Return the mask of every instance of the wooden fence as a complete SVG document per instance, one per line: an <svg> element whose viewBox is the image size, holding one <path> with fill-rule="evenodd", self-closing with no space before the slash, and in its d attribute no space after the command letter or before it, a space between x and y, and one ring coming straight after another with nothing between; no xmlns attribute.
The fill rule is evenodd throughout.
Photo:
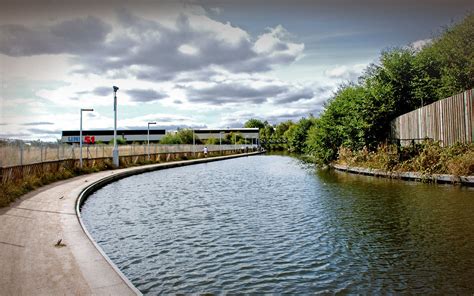
<svg viewBox="0 0 474 296"><path fill-rule="evenodd" d="M427 138L440 142L442 146L450 146L457 142L468 143L472 143L474 139L474 115L473 111L474 97L474 90L472 89L442 100L438 101L395 118L391 123L391 128L392 138L400 140L402 145L408 145L412 142L419 142Z"/></svg>
<svg viewBox="0 0 474 296"><path fill-rule="evenodd" d="M64 159L62 160L55 160L23 165L18 165L6 167L0 167L0 185L3 186L10 183L19 183L27 177L39 177L45 174L57 173L63 170L72 170L79 167L79 159ZM150 159L147 154L127 155L119 157L121 167L125 167L147 163L157 163L170 161L191 159L204 157L203 152L168 152L164 153L150 153ZM112 167L112 157L103 157L99 158L91 158L83 160L83 166L88 167L103 168ZM239 149L235 148L221 151L209 151L209 156L229 155L254 150L256 148L246 149Z"/></svg>

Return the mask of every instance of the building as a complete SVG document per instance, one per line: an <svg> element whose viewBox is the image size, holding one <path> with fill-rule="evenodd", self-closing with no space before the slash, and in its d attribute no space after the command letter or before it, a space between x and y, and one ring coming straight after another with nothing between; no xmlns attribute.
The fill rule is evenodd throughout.
<svg viewBox="0 0 474 296"><path fill-rule="evenodd" d="M93 144L99 142L107 143L113 140L114 130L83 130L82 133L83 139L83 143L88 144ZM117 138L125 140L126 143L141 142L147 142L148 129L143 130L117 130ZM61 142L70 144L79 143L80 137L80 130L75 130L73 131L62 131ZM162 129L150 129L149 134L150 142L159 142L162 137L166 134L166 130Z"/></svg>

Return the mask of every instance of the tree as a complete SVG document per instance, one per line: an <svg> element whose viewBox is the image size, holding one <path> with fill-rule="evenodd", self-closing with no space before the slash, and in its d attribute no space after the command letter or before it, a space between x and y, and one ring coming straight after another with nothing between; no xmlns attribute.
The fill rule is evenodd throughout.
<svg viewBox="0 0 474 296"><path fill-rule="evenodd" d="M176 134L177 138L178 137L180 145L181 144L193 144L193 137L196 144L200 144L201 142L199 139L194 133L192 129L180 129Z"/></svg>
<svg viewBox="0 0 474 296"><path fill-rule="evenodd" d="M302 153L306 151L306 141L308 134L309 129L313 126L315 122L315 118L311 116L309 119L303 118L295 124L289 126L287 130L285 131L284 136L287 140L287 145L290 152L298 153Z"/></svg>
<svg viewBox="0 0 474 296"><path fill-rule="evenodd" d="M251 119L249 119L244 125L245 128L258 128L260 129L265 127L263 126L265 126L263 122L257 119L253 118Z"/></svg>

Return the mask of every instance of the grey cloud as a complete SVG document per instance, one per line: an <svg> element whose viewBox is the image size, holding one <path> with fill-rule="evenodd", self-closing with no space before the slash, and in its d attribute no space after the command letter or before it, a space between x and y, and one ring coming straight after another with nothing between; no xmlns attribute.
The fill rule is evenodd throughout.
<svg viewBox="0 0 474 296"><path fill-rule="evenodd" d="M187 88L188 99L192 102L200 102L219 105L227 103L248 103L259 104L267 101L269 97L273 97L286 91L286 87L280 86L268 86L260 88L255 88L238 83L221 83L210 87L201 89L191 88Z"/></svg>
<svg viewBox="0 0 474 296"><path fill-rule="evenodd" d="M93 90L92 93L99 96L112 96L113 94L113 90L112 86L110 87L98 87Z"/></svg>
<svg viewBox="0 0 474 296"><path fill-rule="evenodd" d="M308 118L311 114L316 115L322 110L322 106L316 106L315 108L309 109L303 109L276 115L267 116L266 119L269 123L270 122L274 124L277 124L284 121L290 120L294 122L298 121L299 120L304 117Z"/></svg>
<svg viewBox="0 0 474 296"><path fill-rule="evenodd" d="M132 77L145 80L156 81L163 81L175 79L182 73L191 73L202 76L211 74L209 68L215 66L219 66L233 73L248 72L262 72L271 70L274 65L291 63L297 58L296 54L291 54L287 52L288 46L287 41L281 41L268 53L258 53L253 50L254 43L245 37L232 44L221 39L212 32L203 30L195 24L190 24L188 16L182 15L177 19L175 28L166 27L155 21L143 19L132 14L126 10L121 10L118 16L120 25L125 29L127 33L108 41L102 47L72 58L74 62L83 67L75 72L84 73L93 73L115 78L121 78ZM183 45L188 45L196 49L196 54L185 54L178 50ZM193 79L194 75L183 78L185 80Z"/></svg>
<svg viewBox="0 0 474 296"><path fill-rule="evenodd" d="M314 95L314 91L309 88L301 88L303 89L299 89L291 91L290 91L280 96L275 99L275 103L282 104L296 102L300 100L307 99L311 99Z"/></svg>
<svg viewBox="0 0 474 296"><path fill-rule="evenodd" d="M243 37L232 44L221 39L214 32L204 30L196 23L191 24L188 16L183 14L176 20L175 28L164 26L158 22L138 17L126 10L121 10L118 14L119 25L126 33L106 39L112 29L110 25L97 18L91 16L64 21L53 26L33 28L17 24L0 25L0 53L12 56L27 56L45 54L71 54L71 61L78 66L74 72L85 74L97 74L112 78L135 78L153 81L163 81L175 79L181 73L196 73L203 71L202 77L209 73L209 68L219 66L233 73L248 72L263 72L271 70L274 65L292 63L297 57L298 53L288 53L289 41L283 40L278 41L270 52L258 53L254 50L254 44L252 40ZM188 54L178 51L183 44L196 48L196 54Z"/></svg>
<svg viewBox="0 0 474 296"><path fill-rule="evenodd" d="M133 101L138 102L148 102L160 100L166 97L166 95L159 93L154 90L148 89L133 89L129 90L124 91L129 95L130 95Z"/></svg>
<svg viewBox="0 0 474 296"><path fill-rule="evenodd" d="M0 133L0 138L6 139L10 139L17 138L28 137L32 135L24 132L19 132L21 133Z"/></svg>
<svg viewBox="0 0 474 296"><path fill-rule="evenodd" d="M51 130L36 128L30 128L32 129L27 129L28 132L35 134L43 134L52 135L59 134L62 132L59 130Z"/></svg>
<svg viewBox="0 0 474 296"><path fill-rule="evenodd" d="M50 122L31 122L22 124L24 126L30 126L45 125L54 125L54 123Z"/></svg>
<svg viewBox="0 0 474 296"><path fill-rule="evenodd" d="M64 21L49 27L30 28L23 25L9 24L0 26L0 53L11 56L28 56L46 54L59 54L63 53L80 54L96 50L101 46L104 41L106 36L111 30L111 26L95 17L89 16L87 17Z"/></svg>

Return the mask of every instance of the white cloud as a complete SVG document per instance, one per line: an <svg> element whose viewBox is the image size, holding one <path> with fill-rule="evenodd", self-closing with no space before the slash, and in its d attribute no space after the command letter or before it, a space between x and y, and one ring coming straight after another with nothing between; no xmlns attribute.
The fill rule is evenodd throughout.
<svg viewBox="0 0 474 296"><path fill-rule="evenodd" d="M410 46L412 48L418 51L420 50L427 45L431 44L432 43L432 39L420 39L422 40L417 40L411 43Z"/></svg>
<svg viewBox="0 0 474 296"><path fill-rule="evenodd" d="M196 47L194 47L188 44L184 44L179 47L178 46L178 51L179 51L184 54L189 55L196 55L200 52L199 51Z"/></svg>
<svg viewBox="0 0 474 296"><path fill-rule="evenodd" d="M325 75L331 78L345 80L353 81L357 79L363 72L364 70L367 66L367 64L356 64L354 65L339 65L331 69L325 71Z"/></svg>

